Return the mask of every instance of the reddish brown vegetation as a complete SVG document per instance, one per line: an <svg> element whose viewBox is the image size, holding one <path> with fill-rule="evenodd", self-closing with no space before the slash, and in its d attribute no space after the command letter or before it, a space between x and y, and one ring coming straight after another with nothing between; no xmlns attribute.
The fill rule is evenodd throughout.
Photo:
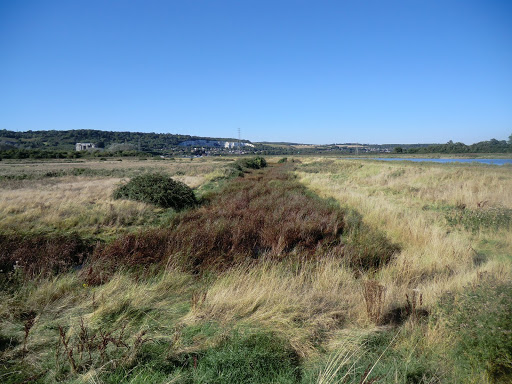
<svg viewBox="0 0 512 384"><path fill-rule="evenodd" d="M206 268L224 269L239 263L258 258L263 254L277 258L282 258L293 251L299 254L311 256L328 244L331 252L343 252L339 236L343 228L343 216L340 210L311 194L288 173L285 166L265 171L259 171L233 181L206 205L183 214L172 228L164 230L153 230L138 234L124 236L96 251L85 274L90 283L98 283L108 278L109 272L118 268L159 263L163 266L169 263L196 272Z"/></svg>
<svg viewBox="0 0 512 384"><path fill-rule="evenodd" d="M150 266L157 266L163 262L165 255L170 255L169 242L169 230L157 230L153 229L137 234L133 234L125 235L108 244L104 244L98 245L94 251L93 255L88 258L85 268L80 272L89 285L97 285L107 281L115 270L128 269L135 267L139 267L146 268Z"/></svg>
<svg viewBox="0 0 512 384"><path fill-rule="evenodd" d="M356 238L363 236L366 242L373 238L379 238L379 246L359 244L352 238L345 247L341 235L344 230L343 211L335 204L320 198L310 192L288 172L291 165L285 165L262 171L258 171L232 181L206 205L183 214L170 229L156 230L124 236L111 243L96 250L85 272L90 283L99 283L108 279L109 274L118 268L159 264L163 267L171 264L196 273L206 268L225 269L240 263L259 259L263 255L277 259L281 259L293 254L303 257L312 257L328 253L337 256L348 256L347 260L357 268L373 268L388 261L396 248L377 235L373 237L363 225L358 222Z"/></svg>
<svg viewBox="0 0 512 384"><path fill-rule="evenodd" d="M17 261L27 278L61 272L83 263L86 255L90 254L81 273L89 284L99 284L107 281L114 272L121 269L141 268L147 271L172 265L194 273L207 269L223 270L241 263L254 262L263 256L277 260L293 257L310 258L328 254L343 258L356 269L375 269L389 260L397 248L388 242L386 238L365 226L357 214L351 213L348 227L344 221L344 212L335 202L319 198L298 182L290 171L293 164L285 164L268 169L255 171L242 178L234 179L203 206L180 214L169 228L148 230L137 234L124 235L108 244L98 244L95 249L77 236L0 236L0 268L11 272Z"/></svg>
<svg viewBox="0 0 512 384"><path fill-rule="evenodd" d="M0 269L5 273L13 272L17 268L22 269L24 278L33 278L39 276L47 276L55 273L64 272L75 266L80 265L83 261L88 253L92 251L93 246L89 243L77 235L60 235L56 236L46 235L33 235L29 236L13 235L0 235Z"/></svg>
<svg viewBox="0 0 512 384"><path fill-rule="evenodd" d="M305 255L312 255L325 244L339 243L339 235L343 228L343 215L339 209L335 209L324 201L309 194L305 188L286 173L283 166L266 171L261 171L237 180L228 185L211 203L184 216L173 233L175 249L187 257L187 267L209 266L224 267L252 258L257 258L263 254L281 258L293 251Z"/></svg>

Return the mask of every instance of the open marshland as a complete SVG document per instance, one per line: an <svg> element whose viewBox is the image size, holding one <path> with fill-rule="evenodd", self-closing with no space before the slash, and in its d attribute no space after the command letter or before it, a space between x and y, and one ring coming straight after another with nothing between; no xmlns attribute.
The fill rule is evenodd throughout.
<svg viewBox="0 0 512 384"><path fill-rule="evenodd" d="M511 383L512 375L512 166L400 163L306 157L268 160L268 166L225 160L198 159L12 163L0 163L0 382L139 383ZM134 177L156 171L193 187L198 203L180 212L140 201L112 198L115 189Z"/></svg>
<svg viewBox="0 0 512 384"><path fill-rule="evenodd" d="M208 181L222 176L222 166L229 160L203 161L199 159L157 160L120 160L116 161L20 162L0 162L0 187L1 191L0 208L0 232L44 232L60 231L90 233L117 233L121 231L132 230L140 226L149 225L153 221L157 222L168 214L157 207L126 200L115 200L110 197L116 185L135 176L150 172L161 172L194 188L198 187Z"/></svg>

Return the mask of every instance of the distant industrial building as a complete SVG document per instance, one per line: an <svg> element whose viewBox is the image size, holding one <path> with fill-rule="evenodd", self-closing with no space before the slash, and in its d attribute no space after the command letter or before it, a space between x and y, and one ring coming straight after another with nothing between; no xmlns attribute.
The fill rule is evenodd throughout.
<svg viewBox="0 0 512 384"><path fill-rule="evenodd" d="M199 140L191 140L185 141L180 143L179 146L206 147L213 147L231 149L241 147L250 147L254 148L254 145L252 143L244 142L230 141L208 140L201 139Z"/></svg>

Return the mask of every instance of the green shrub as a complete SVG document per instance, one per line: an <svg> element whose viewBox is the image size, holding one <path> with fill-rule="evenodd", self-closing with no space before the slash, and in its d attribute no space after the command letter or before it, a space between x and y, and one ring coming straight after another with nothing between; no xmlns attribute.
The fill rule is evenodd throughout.
<svg viewBox="0 0 512 384"><path fill-rule="evenodd" d="M285 158L281 158L278 162L278 164L286 163L288 161L287 157L283 157Z"/></svg>
<svg viewBox="0 0 512 384"><path fill-rule="evenodd" d="M245 168L248 169L258 169L265 168L267 165L265 158L261 157L255 157L253 158L244 158L237 160L234 164L235 168L242 170Z"/></svg>
<svg viewBox="0 0 512 384"><path fill-rule="evenodd" d="M172 208L179 210L196 204L197 202L193 190L184 183L174 180L166 175L158 174L146 174L132 178L127 184L119 186L114 192L113 196L116 200L124 198L154 204L164 208Z"/></svg>
<svg viewBox="0 0 512 384"><path fill-rule="evenodd" d="M467 230L475 232L484 229L492 229L496 230L503 229L508 229L512 224L512 209L509 209L501 207L491 207L472 210L464 207L461 208L455 207L448 208L445 216L449 225L462 227Z"/></svg>
<svg viewBox="0 0 512 384"><path fill-rule="evenodd" d="M267 165L265 158L261 157L256 157L254 158L250 158L245 161L245 166L248 168L254 169L258 169L265 168Z"/></svg>
<svg viewBox="0 0 512 384"><path fill-rule="evenodd" d="M459 294L447 294L441 299L438 310L439 318L445 321L445 325L453 334L455 341L451 352L454 360L458 360L461 372L456 373L460 376L465 375L469 376L474 372L486 372L491 382L496 383L511 383L512 376L512 282L503 283L492 280L487 280L475 286L469 287L463 292Z"/></svg>

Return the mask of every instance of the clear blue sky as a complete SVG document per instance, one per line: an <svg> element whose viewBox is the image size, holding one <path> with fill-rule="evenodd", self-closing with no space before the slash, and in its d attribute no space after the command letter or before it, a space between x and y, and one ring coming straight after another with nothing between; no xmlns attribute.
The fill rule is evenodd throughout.
<svg viewBox="0 0 512 384"><path fill-rule="evenodd" d="M237 128L241 127L242 137L253 141L399 143L462 141L467 144L492 138L507 139L512 132L512 1L434 0L389 1L385 0L289 1L272 0L200 1L190 0L146 1L70 0L60 1L0 0L0 129L21 130L58 129L93 129L174 133L221 137L236 137Z"/></svg>

